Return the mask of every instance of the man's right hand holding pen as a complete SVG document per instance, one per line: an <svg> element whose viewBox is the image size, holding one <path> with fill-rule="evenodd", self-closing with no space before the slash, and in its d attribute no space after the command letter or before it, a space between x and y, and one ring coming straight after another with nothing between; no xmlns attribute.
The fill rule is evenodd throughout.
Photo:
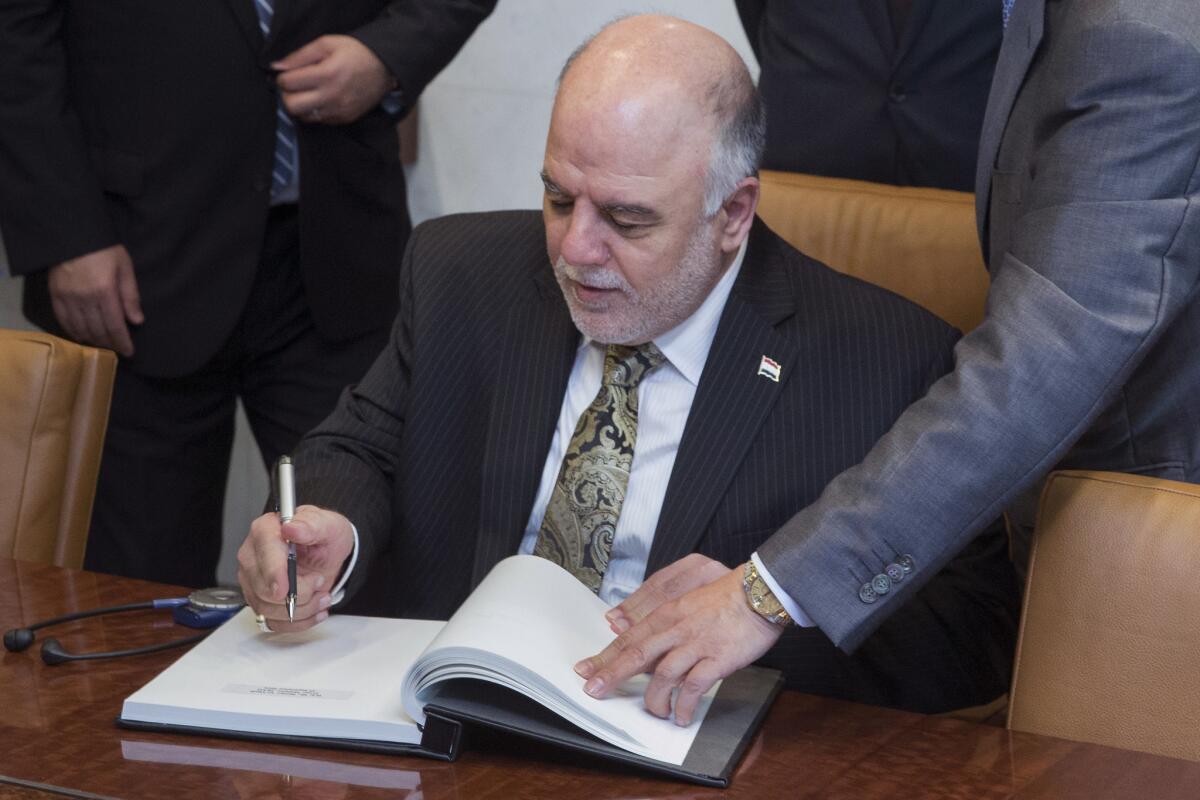
<svg viewBox="0 0 1200 800"><path fill-rule="evenodd" d="M354 535L350 521L339 513L309 505L296 507L294 518L283 524L275 512L262 515L253 522L248 536L238 551L238 579L248 604L265 618L271 631L278 632L303 630L327 619L332 601L331 593L346 561L353 551ZM288 589L287 559L289 540L297 547L297 595L293 622L289 622L286 601Z"/></svg>

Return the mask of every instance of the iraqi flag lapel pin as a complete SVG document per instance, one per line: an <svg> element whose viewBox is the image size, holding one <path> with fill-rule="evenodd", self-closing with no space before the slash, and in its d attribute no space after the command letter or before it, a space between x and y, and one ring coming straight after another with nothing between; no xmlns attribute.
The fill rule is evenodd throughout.
<svg viewBox="0 0 1200 800"><path fill-rule="evenodd" d="M769 357L763 354L759 365L757 375L766 377L777 383L780 381L780 376L781 368L780 363Z"/></svg>

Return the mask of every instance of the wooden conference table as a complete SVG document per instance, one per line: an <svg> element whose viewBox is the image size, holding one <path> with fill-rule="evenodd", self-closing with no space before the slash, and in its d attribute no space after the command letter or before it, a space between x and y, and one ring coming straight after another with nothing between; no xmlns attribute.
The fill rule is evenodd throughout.
<svg viewBox="0 0 1200 800"><path fill-rule="evenodd" d="M3 653L0 669L0 800L61 797L188 798L473 798L686 798L724 795L731 798L1061 798L1194 798L1200 795L1200 763L1190 762L787 692L775 704L728 791L702 788L611 767L513 739L472 739L457 763L323 749L127 731L113 725L123 699L179 656L177 651L104 661L43 665L36 644L24 653ZM71 611L177 595L171 587L0 558L0 626L5 630ZM39 632L39 640L55 635L68 650L124 649L187 635L164 611L139 611L86 620Z"/></svg>

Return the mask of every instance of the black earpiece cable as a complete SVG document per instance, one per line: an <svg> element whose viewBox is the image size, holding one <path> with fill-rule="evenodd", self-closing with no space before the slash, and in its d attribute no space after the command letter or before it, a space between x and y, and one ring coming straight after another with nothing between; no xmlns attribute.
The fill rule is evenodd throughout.
<svg viewBox="0 0 1200 800"><path fill-rule="evenodd" d="M187 604L187 598L168 598L96 609L68 614L35 623L27 627L11 629L4 633L3 640L5 648L11 652L20 652L32 645L36 637L34 631L49 626L106 614L148 609L173 608Z"/></svg>
<svg viewBox="0 0 1200 800"><path fill-rule="evenodd" d="M41 649L41 657L46 664L53 665L69 661L93 660L138 655L184 646L198 642L208 636L212 630L200 634L164 643L138 648L114 651L74 654L63 649L60 642L55 638L45 639Z"/></svg>

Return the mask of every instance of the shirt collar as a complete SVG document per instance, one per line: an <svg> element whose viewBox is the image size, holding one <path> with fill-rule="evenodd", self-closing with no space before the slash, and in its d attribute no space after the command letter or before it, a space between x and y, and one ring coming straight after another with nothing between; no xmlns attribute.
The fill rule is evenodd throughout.
<svg viewBox="0 0 1200 800"><path fill-rule="evenodd" d="M673 367L694 386L698 385L722 314L730 293L740 271L748 245L749 236L741 244L733 262L718 281L699 308L676 327L654 339L655 343ZM581 348L591 345L592 340L585 336L580 344Z"/></svg>

